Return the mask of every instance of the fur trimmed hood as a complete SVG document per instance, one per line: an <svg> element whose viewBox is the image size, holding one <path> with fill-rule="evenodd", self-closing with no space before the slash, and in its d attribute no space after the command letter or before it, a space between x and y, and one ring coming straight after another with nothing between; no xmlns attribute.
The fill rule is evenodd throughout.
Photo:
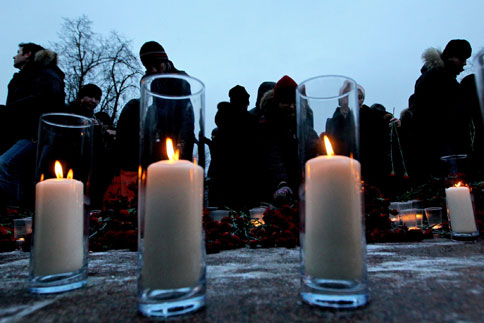
<svg viewBox="0 0 484 323"><path fill-rule="evenodd" d="M270 105L274 97L274 90L272 89L270 90L265 92L260 101L260 110L264 111L263 112L267 111L268 106Z"/></svg>
<svg viewBox="0 0 484 323"><path fill-rule="evenodd" d="M422 56L421 56L424 63L424 65L421 70L422 73L431 69L436 68L443 68L444 66L444 62L441 57L442 52L440 49L434 48L428 48L423 52Z"/></svg>
<svg viewBox="0 0 484 323"><path fill-rule="evenodd" d="M34 59L33 63L39 66L57 65L58 57L58 55L53 51L47 49L43 49L35 53Z"/></svg>

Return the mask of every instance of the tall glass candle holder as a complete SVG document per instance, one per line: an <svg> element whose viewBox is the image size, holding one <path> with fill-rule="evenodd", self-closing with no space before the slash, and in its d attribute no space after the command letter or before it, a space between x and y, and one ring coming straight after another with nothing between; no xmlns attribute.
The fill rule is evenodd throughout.
<svg viewBox="0 0 484 323"><path fill-rule="evenodd" d="M476 78L476 83L478 96L480 101L481 113L484 119L484 49L483 49L475 56L474 61L474 66Z"/></svg>
<svg viewBox="0 0 484 323"><path fill-rule="evenodd" d="M357 85L352 79L342 76L319 76L304 81L298 86L296 94L299 152L302 174L302 184L300 189L301 249L301 272L302 282L301 295L303 300L312 305L331 308L355 308L365 305L370 300L367 286L366 247L362 207L361 174L360 165L358 161L359 113Z"/></svg>
<svg viewBox="0 0 484 323"><path fill-rule="evenodd" d="M87 284L87 263L89 220L89 193L92 159L92 143L93 124L91 119L73 114L52 113L42 115L40 119L36 167L35 212L33 220L33 232L30 257L29 290L34 293L54 293L66 291L82 287Z"/></svg>
<svg viewBox="0 0 484 323"><path fill-rule="evenodd" d="M144 78L141 83L139 192L138 210L139 216L138 310L144 315L166 317L192 312L204 306L206 284L205 251L202 224L205 155L204 142L204 86L202 82L189 76L176 74L159 74Z"/></svg>
<svg viewBox="0 0 484 323"><path fill-rule="evenodd" d="M316 76L303 82L298 87L296 93L299 151L302 174L302 182L300 190L301 246L301 278L302 282L301 295L303 300L312 305L333 308L355 308L365 305L369 300L366 265L366 247L362 207L361 172L358 160L358 135L359 113L357 85L352 79L342 76Z"/></svg>

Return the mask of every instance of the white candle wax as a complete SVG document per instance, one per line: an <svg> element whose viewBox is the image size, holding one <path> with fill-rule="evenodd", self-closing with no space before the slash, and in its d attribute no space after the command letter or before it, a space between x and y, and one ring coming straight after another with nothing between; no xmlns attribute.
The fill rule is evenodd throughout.
<svg viewBox="0 0 484 323"><path fill-rule="evenodd" d="M478 231L477 230L469 188L467 187L450 187L445 190L446 195L447 207L448 207L452 231L460 233L470 233Z"/></svg>
<svg viewBox="0 0 484 323"><path fill-rule="evenodd" d="M84 228L83 183L77 180L71 179L48 179L36 184L36 193L34 223L33 268L35 275L45 275L72 272L80 269L83 265L83 257L84 251L83 238Z"/></svg>
<svg viewBox="0 0 484 323"><path fill-rule="evenodd" d="M142 278L144 287L152 289L172 289L193 286L197 284L200 277L202 250L203 178L203 169L188 161L170 161L164 160L150 165L147 170L145 199L144 234Z"/></svg>
<svg viewBox="0 0 484 323"><path fill-rule="evenodd" d="M364 270L364 247L362 241L362 212L360 182L360 162L344 156L320 156L309 160L306 164L306 187L304 255L306 274L319 278L334 279L359 280L363 278Z"/></svg>

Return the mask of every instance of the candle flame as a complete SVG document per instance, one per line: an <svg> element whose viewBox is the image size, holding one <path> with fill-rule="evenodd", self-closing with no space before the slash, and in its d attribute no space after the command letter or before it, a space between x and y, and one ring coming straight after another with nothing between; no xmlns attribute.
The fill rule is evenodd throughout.
<svg viewBox="0 0 484 323"><path fill-rule="evenodd" d="M55 173L57 178L63 178L63 171L62 166L59 161L56 160L55 165Z"/></svg>
<svg viewBox="0 0 484 323"><path fill-rule="evenodd" d="M44 179L44 174L42 173L40 178L40 182L42 182Z"/></svg>
<svg viewBox="0 0 484 323"><path fill-rule="evenodd" d="M62 166L60 162L56 160L55 165L55 170L56 178L61 179L63 178L63 170ZM73 179L73 170L71 169L70 168L67 174L67 179ZM44 174L41 174L40 182L44 180Z"/></svg>
<svg viewBox="0 0 484 323"><path fill-rule="evenodd" d="M179 152L178 150L174 151L174 147L172 139L168 138L167 138L166 142L167 154L170 161L177 160L179 160Z"/></svg>
<svg viewBox="0 0 484 323"><path fill-rule="evenodd" d="M266 223L261 219L251 219L251 223L256 227L258 227Z"/></svg>
<svg viewBox="0 0 484 323"><path fill-rule="evenodd" d="M461 182L456 183L454 186L456 187L460 187L464 184Z"/></svg>
<svg viewBox="0 0 484 323"><path fill-rule="evenodd" d="M334 152L330 141L328 137L325 135L323 139L324 141L324 145L328 156L333 156L334 154Z"/></svg>

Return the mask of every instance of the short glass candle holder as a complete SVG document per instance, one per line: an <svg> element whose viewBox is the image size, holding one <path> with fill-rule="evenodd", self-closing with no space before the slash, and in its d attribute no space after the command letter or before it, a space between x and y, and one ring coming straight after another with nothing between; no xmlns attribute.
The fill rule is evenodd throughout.
<svg viewBox="0 0 484 323"><path fill-rule="evenodd" d="M418 226L418 222L416 213L416 209L405 209L400 212L400 222L405 225L408 229L416 229Z"/></svg>
<svg viewBox="0 0 484 323"><path fill-rule="evenodd" d="M71 114L52 113L42 115L40 119L39 136L37 151L36 171L35 210L33 221L33 229L31 243L29 285L29 290L34 293L58 293L82 287L87 284L87 263L89 220L89 193L92 157L92 142L93 124L91 119Z"/></svg>
<svg viewBox="0 0 484 323"><path fill-rule="evenodd" d="M355 80L342 76L318 76L300 83L296 92L296 100L299 152L302 183L300 189L301 292L303 301L312 305L329 308L357 308L369 303L369 293L367 284L366 251L363 214L362 210L361 169L358 159L358 138L359 112L357 86Z"/></svg>
<svg viewBox="0 0 484 323"><path fill-rule="evenodd" d="M424 209L426 221L429 228L436 228L437 230L436 226L440 226L442 223L442 208L440 207L429 207ZM437 228L440 229L440 228L441 227Z"/></svg>
<svg viewBox="0 0 484 323"><path fill-rule="evenodd" d="M202 82L189 76L178 74L159 74L143 78L141 85L141 126L138 211L139 219L138 308L144 316L167 317L189 313L197 310L204 306L206 285L205 249L202 226L205 155L204 144L204 86Z"/></svg>

